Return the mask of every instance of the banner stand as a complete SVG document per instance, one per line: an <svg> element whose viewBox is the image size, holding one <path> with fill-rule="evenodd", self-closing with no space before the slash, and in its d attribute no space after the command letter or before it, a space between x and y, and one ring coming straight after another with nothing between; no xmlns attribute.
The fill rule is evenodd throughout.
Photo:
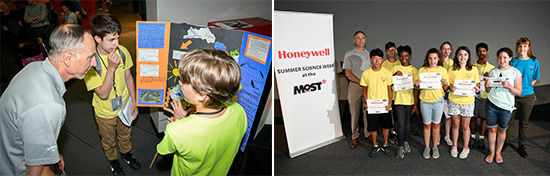
<svg viewBox="0 0 550 176"><path fill-rule="evenodd" d="M275 22L274 31L275 36L273 53L275 57L273 61L279 95L280 99L285 131L290 157L292 158L333 143L345 138L342 132L337 94L335 66L333 31L333 14L308 13L279 11L274 11Z"/></svg>

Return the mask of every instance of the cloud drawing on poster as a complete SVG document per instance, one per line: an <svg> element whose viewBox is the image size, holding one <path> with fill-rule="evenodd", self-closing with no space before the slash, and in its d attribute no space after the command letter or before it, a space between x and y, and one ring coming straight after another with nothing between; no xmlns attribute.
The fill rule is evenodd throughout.
<svg viewBox="0 0 550 176"><path fill-rule="evenodd" d="M215 35L208 29L210 28L203 28L197 29L190 27L187 31L187 35L185 35L184 34L183 39L196 38L206 40L207 43L214 43L216 39Z"/></svg>

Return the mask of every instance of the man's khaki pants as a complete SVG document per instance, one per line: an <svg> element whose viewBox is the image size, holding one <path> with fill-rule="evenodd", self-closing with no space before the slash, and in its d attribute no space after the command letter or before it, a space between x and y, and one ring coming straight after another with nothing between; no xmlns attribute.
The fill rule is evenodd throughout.
<svg viewBox="0 0 550 176"><path fill-rule="evenodd" d="M352 139L358 139L360 135L359 132L359 121L360 113L363 113L363 117L364 129L368 128L367 127L367 123L366 112L363 107L363 91L362 87L358 84L350 81L349 83L348 90L348 99L350 110L351 117L351 121ZM367 137L371 134L368 130L364 130L365 136L366 137Z"/></svg>

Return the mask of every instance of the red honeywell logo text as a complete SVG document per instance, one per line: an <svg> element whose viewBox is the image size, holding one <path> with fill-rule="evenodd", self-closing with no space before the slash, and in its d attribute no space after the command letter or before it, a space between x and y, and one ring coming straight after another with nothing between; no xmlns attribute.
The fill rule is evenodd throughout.
<svg viewBox="0 0 550 176"><path fill-rule="evenodd" d="M287 59L300 58L304 58L309 59L310 57L325 56L330 55L330 49L328 48L326 48L322 50L301 51L288 51L284 50L278 51L278 55L279 59Z"/></svg>

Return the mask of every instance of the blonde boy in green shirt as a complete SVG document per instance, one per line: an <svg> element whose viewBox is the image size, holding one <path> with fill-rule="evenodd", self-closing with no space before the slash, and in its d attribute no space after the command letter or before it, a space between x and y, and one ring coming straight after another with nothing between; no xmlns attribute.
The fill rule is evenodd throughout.
<svg viewBox="0 0 550 176"><path fill-rule="evenodd" d="M218 50L194 50L183 57L179 64L180 81L182 96L187 102L196 106L196 112L186 117L187 113L183 109L179 100L173 101L174 116L169 119L171 123L167 125L164 138L157 146L157 152L164 155L174 153L171 175L227 175L247 128L246 114L242 106L232 100L239 88L241 76L239 67L235 60L222 51Z"/></svg>

